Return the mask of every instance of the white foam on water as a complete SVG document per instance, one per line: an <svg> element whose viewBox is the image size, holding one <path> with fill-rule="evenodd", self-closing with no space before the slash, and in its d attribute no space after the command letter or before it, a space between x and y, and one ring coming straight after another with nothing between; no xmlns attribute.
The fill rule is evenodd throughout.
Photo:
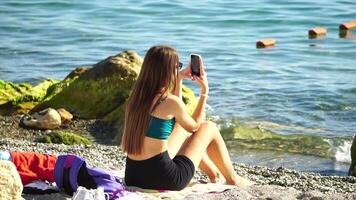
<svg viewBox="0 0 356 200"><path fill-rule="evenodd" d="M339 162L350 163L351 163L351 149L352 141L344 141L344 144L336 148L335 155L335 160Z"/></svg>

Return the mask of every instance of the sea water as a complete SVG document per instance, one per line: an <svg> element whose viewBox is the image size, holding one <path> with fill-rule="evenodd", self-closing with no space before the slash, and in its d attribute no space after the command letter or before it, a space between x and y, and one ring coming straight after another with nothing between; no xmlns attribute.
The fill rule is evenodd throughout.
<svg viewBox="0 0 356 200"><path fill-rule="evenodd" d="M281 152L232 149L234 160L254 164L268 165L274 167L283 166L310 171L325 171L329 173L346 174L348 163L350 162L349 149L351 139L356 130L356 40L340 38L338 27L340 23L356 19L356 4L354 0L297 0L293 1L277 0L243 0L239 1L227 0L214 1L208 0L194 1L182 0L160 1L154 0L136 1L122 0L118 1L98 0L87 1L73 0L1 0L0 5L0 79L4 81L37 83L45 78L62 79L75 67L89 65L127 49L135 50L143 57L148 48L156 44L167 44L176 48L183 63L188 65L190 53L202 54L208 76L210 89L208 103L210 116L226 124L233 118L246 123L253 123L279 134L296 134L319 135L329 140L336 138L345 138L338 145L329 147L334 149L335 155L327 158L295 154L281 154ZM323 26L329 30L324 38L314 40L308 39L307 30L317 26ZM255 42L263 38L275 38L277 42L275 48L263 49L256 49ZM198 93L196 83L184 82ZM311 160L307 166L303 167L302 160Z"/></svg>

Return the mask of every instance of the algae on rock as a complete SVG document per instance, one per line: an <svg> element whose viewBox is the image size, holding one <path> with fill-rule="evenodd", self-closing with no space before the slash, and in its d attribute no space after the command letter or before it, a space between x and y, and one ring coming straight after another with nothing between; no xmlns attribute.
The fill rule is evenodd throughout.
<svg viewBox="0 0 356 200"><path fill-rule="evenodd" d="M91 119L103 119L109 123L115 124L118 128L122 127L124 115L124 104L129 96L139 73L142 63L142 59L135 51L124 51L114 56L111 56L97 63L91 68L78 68L70 73L64 80L55 84L48 88L48 92L44 98L43 102L37 105L31 112L32 113L49 107L56 108L64 108L82 118ZM196 100L193 91L183 85L183 100L186 104L189 112L192 113L196 104Z"/></svg>
<svg viewBox="0 0 356 200"><path fill-rule="evenodd" d="M56 132L45 135L38 139L37 141L43 143L53 143L57 144L74 145L81 144L88 145L92 144L92 141L82 136L78 135L74 133L69 132L65 132L59 131L60 132Z"/></svg>
<svg viewBox="0 0 356 200"><path fill-rule="evenodd" d="M74 113L80 117L89 119L102 118L123 104L128 97L142 63L142 59L134 51L125 51L115 56L111 56L96 64L91 68L84 70L78 74L72 73L67 78L51 87L43 102L36 106L31 112L41 110L47 107L59 108L62 107Z"/></svg>
<svg viewBox="0 0 356 200"><path fill-rule="evenodd" d="M275 133L271 131L262 129L258 127L251 127L243 123L238 121L234 121L233 126L229 127L225 127L221 129L221 133L225 140L230 140L231 148L237 148L241 147L253 149L268 150L274 150L287 152L294 153L299 153L327 157L331 157L335 154L332 153L330 144L322 137L315 135L294 134L288 135L284 135Z"/></svg>
<svg viewBox="0 0 356 200"><path fill-rule="evenodd" d="M7 82L0 80L0 114L14 114L12 113L21 114L26 113L30 111L36 105L42 101L47 93L47 89L54 84L58 82L58 81L47 79L37 85L33 87L33 86L27 83L15 84L16 83Z"/></svg>

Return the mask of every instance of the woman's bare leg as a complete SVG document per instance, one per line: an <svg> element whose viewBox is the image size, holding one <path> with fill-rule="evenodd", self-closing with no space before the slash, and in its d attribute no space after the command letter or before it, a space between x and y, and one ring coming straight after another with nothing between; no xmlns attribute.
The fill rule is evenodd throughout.
<svg viewBox="0 0 356 200"><path fill-rule="evenodd" d="M227 148L223 139L221 136L219 131L215 124L211 122L206 122L201 125L198 131L191 135L186 141L178 153L180 155L184 155L191 159L195 166L199 166L202 159L207 151L210 158L225 178L227 184L234 185L239 185L243 180L241 177L237 176L232 164L230 158Z"/></svg>
<svg viewBox="0 0 356 200"><path fill-rule="evenodd" d="M171 158L175 157L175 156L178 152L182 146L187 140L190 136L192 134L188 132L183 128L180 125L176 124L173 131L168 140L168 152ZM207 154L208 153L205 153L199 165L199 169L200 169L209 177L210 181L214 183L219 181L220 177L220 174L219 170L212 161Z"/></svg>
<svg viewBox="0 0 356 200"><path fill-rule="evenodd" d="M205 153L202 159L202 160L199 165L199 169L201 169L209 178L209 179L212 183L216 183L220 181L221 177L221 174L219 170L213 162L209 157L207 153Z"/></svg>

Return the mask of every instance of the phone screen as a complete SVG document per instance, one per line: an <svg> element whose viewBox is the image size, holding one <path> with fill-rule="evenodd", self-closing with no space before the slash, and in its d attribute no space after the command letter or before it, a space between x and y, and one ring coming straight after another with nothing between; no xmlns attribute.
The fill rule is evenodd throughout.
<svg viewBox="0 0 356 200"><path fill-rule="evenodd" d="M197 55L192 54L191 57L191 67L192 75L199 76L200 76L200 57Z"/></svg>

